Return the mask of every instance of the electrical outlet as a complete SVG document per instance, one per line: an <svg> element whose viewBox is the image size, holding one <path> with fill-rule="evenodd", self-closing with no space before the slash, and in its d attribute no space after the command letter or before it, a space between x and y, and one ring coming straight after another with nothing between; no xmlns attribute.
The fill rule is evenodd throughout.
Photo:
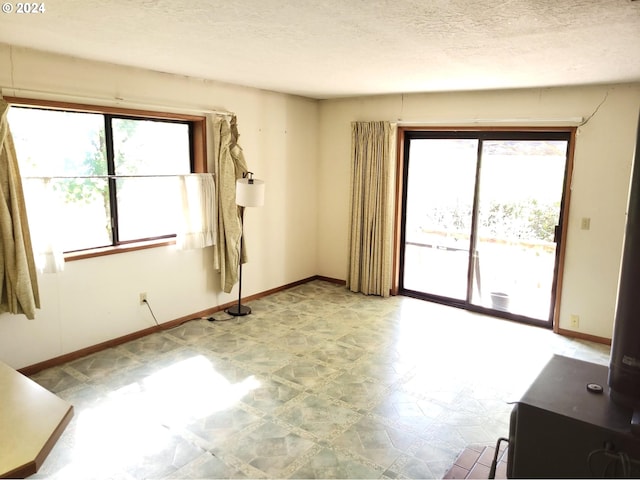
<svg viewBox="0 0 640 480"><path fill-rule="evenodd" d="M140 305L144 305L146 303L147 299L147 293L145 292L141 292L139 295L139 301Z"/></svg>
<svg viewBox="0 0 640 480"><path fill-rule="evenodd" d="M579 316L574 314L573 314L571 315L570 316L570 326L575 328L579 328Z"/></svg>
<svg viewBox="0 0 640 480"><path fill-rule="evenodd" d="M590 218L586 217L583 217L581 220L581 229L584 230L589 230L590 228Z"/></svg>

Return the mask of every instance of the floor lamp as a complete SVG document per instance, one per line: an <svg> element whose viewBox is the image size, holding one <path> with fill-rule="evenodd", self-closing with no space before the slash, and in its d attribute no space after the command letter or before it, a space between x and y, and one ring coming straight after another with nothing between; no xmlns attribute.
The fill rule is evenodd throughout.
<svg viewBox="0 0 640 480"><path fill-rule="evenodd" d="M242 179L238 179L236 183L236 204L241 207L240 214L241 234L240 239L239 262L239 283L238 300L237 305L233 305L224 311L233 316L244 316L251 313L251 308L241 304L242 281L242 257L244 230L244 207L261 207L264 203L264 198L265 186L264 181L253 178L253 172L245 172Z"/></svg>

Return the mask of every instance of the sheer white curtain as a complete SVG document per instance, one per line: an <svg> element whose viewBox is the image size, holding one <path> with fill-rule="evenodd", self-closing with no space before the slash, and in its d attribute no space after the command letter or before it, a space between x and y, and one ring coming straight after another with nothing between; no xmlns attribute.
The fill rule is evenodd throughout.
<svg viewBox="0 0 640 480"><path fill-rule="evenodd" d="M180 226L177 237L177 247L183 249L202 248L216 244L216 226L217 220L215 208L216 204L216 190L213 174L196 174L179 176L180 191L182 207L182 214L179 220Z"/></svg>
<svg viewBox="0 0 640 480"><path fill-rule="evenodd" d="M62 209L59 196L55 193L52 178L26 178L24 182L25 195L29 222L31 228L33 249L36 267L39 273L54 273L63 271L65 264L61 234L61 229L57 223Z"/></svg>
<svg viewBox="0 0 640 480"><path fill-rule="evenodd" d="M216 225L215 198L216 192L213 174L190 174L175 177L176 188L171 188L166 192L176 196L174 201L176 205L181 205L174 220L176 227L176 243L178 248L183 249L203 248L216 244ZM49 178L28 178L23 180L35 261L37 271L41 273L54 273L63 271L65 263L63 251L64 247L61 232L57 220L64 210L64 204L54 190L54 180Z"/></svg>
<svg viewBox="0 0 640 480"><path fill-rule="evenodd" d="M351 184L349 246L349 257L347 285L352 291L385 297L389 295L391 284L392 238L392 189L394 173L392 162L393 145L395 144L395 126L388 122L352 122L352 151Z"/></svg>

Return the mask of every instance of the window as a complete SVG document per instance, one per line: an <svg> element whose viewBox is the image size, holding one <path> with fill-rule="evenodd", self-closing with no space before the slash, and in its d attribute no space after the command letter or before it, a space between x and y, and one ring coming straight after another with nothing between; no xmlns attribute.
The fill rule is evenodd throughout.
<svg viewBox="0 0 640 480"><path fill-rule="evenodd" d="M9 110L9 121L19 161L29 216L45 210L55 218L55 234L64 253L131 244L175 237L180 205L176 176L203 171L203 118L199 117L143 115L129 111L82 111L69 108L43 108L39 106L14 106Z"/></svg>

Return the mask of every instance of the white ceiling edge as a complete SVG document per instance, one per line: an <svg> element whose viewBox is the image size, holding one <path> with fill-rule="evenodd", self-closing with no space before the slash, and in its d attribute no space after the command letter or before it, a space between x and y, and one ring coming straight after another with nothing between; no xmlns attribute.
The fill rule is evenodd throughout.
<svg viewBox="0 0 640 480"><path fill-rule="evenodd" d="M192 0L183 3L170 0L47 0L45 13L28 15L0 14L0 43L86 59L318 99L405 93L469 91L627 83L640 82L640 1L625 0L441 0L325 0L321 3L301 0Z"/></svg>

